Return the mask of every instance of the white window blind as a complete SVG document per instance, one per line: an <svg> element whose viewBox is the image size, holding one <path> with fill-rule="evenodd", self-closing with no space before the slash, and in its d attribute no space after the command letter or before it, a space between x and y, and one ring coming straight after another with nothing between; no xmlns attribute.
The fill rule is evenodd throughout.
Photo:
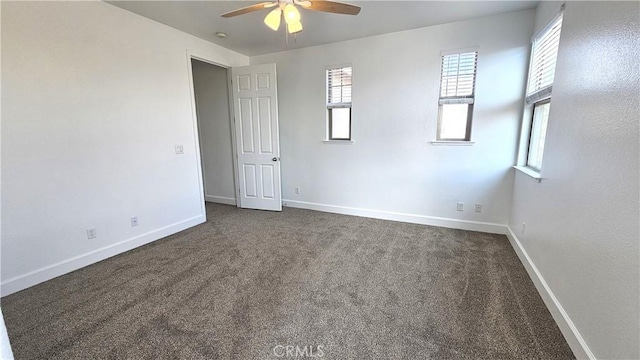
<svg viewBox="0 0 640 360"><path fill-rule="evenodd" d="M530 104L550 96L554 79L556 63L562 23L563 17L561 13L556 20L544 31L535 39L532 48L532 57L530 69L526 100Z"/></svg>
<svg viewBox="0 0 640 360"><path fill-rule="evenodd" d="M469 52L447 55L442 56L441 73L440 104L473 104L477 65L477 51Z"/></svg>
<svg viewBox="0 0 640 360"><path fill-rule="evenodd" d="M352 83L352 67L339 67L341 68L327 69L327 88L328 92L327 97L327 107L343 107L351 105Z"/></svg>

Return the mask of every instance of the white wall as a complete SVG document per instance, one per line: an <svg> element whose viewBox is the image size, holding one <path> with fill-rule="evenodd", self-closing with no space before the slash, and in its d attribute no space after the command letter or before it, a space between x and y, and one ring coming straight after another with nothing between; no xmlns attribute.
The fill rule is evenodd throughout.
<svg viewBox="0 0 640 360"><path fill-rule="evenodd" d="M4 318L2 314L1 307L0 310L0 359L6 360L10 360L14 358L13 355L6 327L4 322ZM2 35L1 29L2 29L1 23L2 15L2 6L0 6L0 39L1 39ZM2 242L1 220L0 222L0 245ZM1 196L2 192L0 191L0 219L1 217ZM2 261L1 258L2 251L0 246L0 266ZM0 188L1 190L1 166L0 168ZM1 135L0 137L0 156L1 154ZM1 47L1 41L0 42L0 54L2 54ZM2 68L1 63L1 55L0 58L0 69ZM0 74L0 84L2 84L1 77L1 71ZM2 113L1 110L1 101L0 104L0 114ZM0 99L1 97L1 85L0 87ZM1 129L1 117L0 115L0 127ZM1 265L0 267L0 273L1 271Z"/></svg>
<svg viewBox="0 0 640 360"><path fill-rule="evenodd" d="M277 63L283 184L283 196L289 205L441 225L500 232L508 221L511 201L514 160L533 23L533 10L523 11L285 52L252 57L251 64ZM479 46L478 73L472 134L473 146L436 146L429 144L436 136L441 51ZM350 62L353 67L353 145L325 144L325 66ZM482 214L475 213L472 206L476 202L485 205ZM456 201L465 201L465 212L456 211ZM497 225L485 226L464 221L482 222ZM301 195L294 194L294 187L301 187Z"/></svg>
<svg viewBox="0 0 640 360"><path fill-rule="evenodd" d="M639 94L640 72L637 60L640 56L639 6L637 2L566 2L542 171L540 184L518 171L515 176L513 209L510 222L511 237L518 250L529 255L524 264L536 268L540 276L533 275L538 286L545 283L550 291L543 295L577 356L594 356L601 359L638 359L640 331L639 264L640 215L639 190L639 141L638 120L640 116ZM537 12L536 26L540 29L556 14L560 4L542 2ZM527 225L522 232L522 222Z"/></svg>
<svg viewBox="0 0 640 360"><path fill-rule="evenodd" d="M249 58L102 2L2 2L2 261L2 293L10 293L204 221L204 213L197 153L197 142L190 92L187 48L219 64L246 65ZM97 228L97 239L87 240L86 228ZM184 145L185 155L175 155L175 144ZM139 227L130 227L131 216L138 216Z"/></svg>
<svg viewBox="0 0 640 360"><path fill-rule="evenodd" d="M5 360L9 360L14 359L8 335L3 316L0 310L0 359Z"/></svg>
<svg viewBox="0 0 640 360"><path fill-rule="evenodd" d="M193 59L193 77L198 119L205 192L205 199L209 201L236 205L232 149L229 94L227 69Z"/></svg>

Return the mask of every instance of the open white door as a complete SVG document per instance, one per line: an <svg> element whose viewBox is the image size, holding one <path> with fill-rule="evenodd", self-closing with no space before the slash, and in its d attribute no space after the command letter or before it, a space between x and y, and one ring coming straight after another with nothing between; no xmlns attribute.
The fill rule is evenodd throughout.
<svg viewBox="0 0 640 360"><path fill-rule="evenodd" d="M239 199L239 206L245 208L282 211L279 136L277 105L276 68L275 64L260 65L232 68L232 88L234 107L237 163Z"/></svg>

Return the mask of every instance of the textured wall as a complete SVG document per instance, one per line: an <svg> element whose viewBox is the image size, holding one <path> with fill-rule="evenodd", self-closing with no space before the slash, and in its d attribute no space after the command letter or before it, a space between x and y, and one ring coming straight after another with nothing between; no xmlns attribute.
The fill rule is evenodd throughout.
<svg viewBox="0 0 640 360"><path fill-rule="evenodd" d="M640 156L638 122L640 115L640 70L638 66L640 55L640 5L636 2L566 2L542 171L543 182L537 183L522 173L515 173L514 202L510 226L595 356L604 359L639 359L639 301L639 241L640 237L639 168ZM543 3L537 15L548 23L549 9L557 4ZM527 228L522 231L523 221Z"/></svg>

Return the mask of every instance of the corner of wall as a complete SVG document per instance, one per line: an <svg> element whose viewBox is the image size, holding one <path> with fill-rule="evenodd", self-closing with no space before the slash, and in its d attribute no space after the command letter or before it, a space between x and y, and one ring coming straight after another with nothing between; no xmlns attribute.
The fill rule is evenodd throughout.
<svg viewBox="0 0 640 360"><path fill-rule="evenodd" d="M508 239L534 284L561 331L577 359L588 359L595 360L596 358L589 348L571 319L558 300L531 258L511 228L507 226L506 234Z"/></svg>

